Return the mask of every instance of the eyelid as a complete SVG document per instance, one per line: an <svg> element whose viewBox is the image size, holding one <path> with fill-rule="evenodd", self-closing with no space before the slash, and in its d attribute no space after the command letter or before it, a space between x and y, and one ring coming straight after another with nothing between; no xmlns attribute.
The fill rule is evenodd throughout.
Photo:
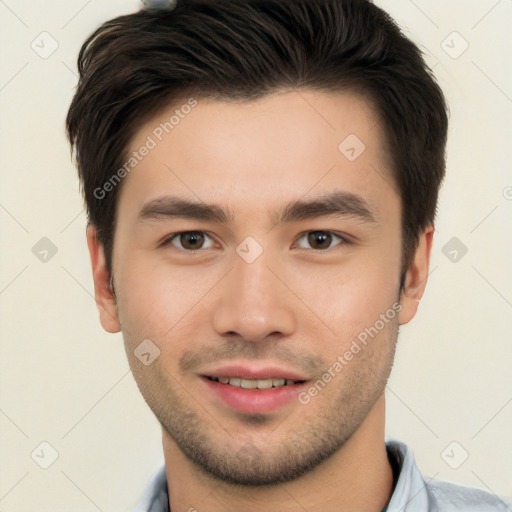
<svg viewBox="0 0 512 512"><path fill-rule="evenodd" d="M205 250L210 249L210 247L197 249L187 249L176 247L173 243L174 240L179 239L180 236L184 234L198 233L209 238L213 243L213 237L205 231L197 230L188 230L186 231L182 231L170 234L164 238L162 242L161 246L171 245L179 251L189 253L197 253Z"/></svg>
<svg viewBox="0 0 512 512"><path fill-rule="evenodd" d="M337 238L340 239L340 242L331 247L324 249L319 249L309 248L309 250L317 252L327 252L337 247L345 245L350 244L350 240L347 236L342 234L335 231L318 229L313 230L309 230L302 233L297 237L297 241L303 238L303 237L312 233L325 233ZM297 247L300 249L305 249L302 247ZM295 242L294 245L295 246L297 242Z"/></svg>

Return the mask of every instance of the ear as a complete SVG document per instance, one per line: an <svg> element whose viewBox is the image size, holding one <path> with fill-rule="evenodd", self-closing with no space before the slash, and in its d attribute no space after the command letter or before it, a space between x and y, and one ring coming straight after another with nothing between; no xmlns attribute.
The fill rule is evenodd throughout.
<svg viewBox="0 0 512 512"><path fill-rule="evenodd" d="M433 241L434 227L428 226L420 236L414 257L406 273L404 287L401 293L400 300L402 308L399 314L399 325L407 324L415 315L426 286L429 270L430 257Z"/></svg>
<svg viewBox="0 0 512 512"><path fill-rule="evenodd" d="M110 283L110 274L107 269L104 248L97 238L97 230L94 226L89 225L86 232L87 238L87 242L91 260L95 292L95 298L99 311L101 324L106 331L110 333L115 333L120 332L121 328L118 315L115 296Z"/></svg>

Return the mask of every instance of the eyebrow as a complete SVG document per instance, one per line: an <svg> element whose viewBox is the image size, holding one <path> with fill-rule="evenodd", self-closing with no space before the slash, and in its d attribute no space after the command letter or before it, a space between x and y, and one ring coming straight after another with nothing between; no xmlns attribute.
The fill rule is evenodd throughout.
<svg viewBox="0 0 512 512"><path fill-rule="evenodd" d="M355 194L346 192L337 191L309 200L303 199L292 202L286 206L281 216L276 219L276 223L287 223L325 216L352 217L356 217L363 221L371 223L377 223L375 214L366 201L361 197Z"/></svg>
<svg viewBox="0 0 512 512"><path fill-rule="evenodd" d="M355 194L341 191L335 191L313 199L300 199L287 204L282 210L273 216L274 225L317 218L325 216L348 217L355 217L362 221L370 223L377 223L375 214L366 201L361 197ZM179 218L213 222L226 225L232 223L234 219L233 214L219 205L193 201L173 196L163 196L150 201L143 206L138 216L138 221L159 220L169 218Z"/></svg>
<svg viewBox="0 0 512 512"><path fill-rule="evenodd" d="M214 222L222 224L227 224L231 222L233 218L231 214L218 205L208 204L201 202L196 202L172 196L165 196L153 200L145 204L141 210L138 216L139 221L150 220L157 220L165 218L178 218L191 219Z"/></svg>

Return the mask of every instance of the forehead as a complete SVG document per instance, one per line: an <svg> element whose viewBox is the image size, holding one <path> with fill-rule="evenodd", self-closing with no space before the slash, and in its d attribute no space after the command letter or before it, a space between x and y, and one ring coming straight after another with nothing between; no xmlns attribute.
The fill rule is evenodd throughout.
<svg viewBox="0 0 512 512"><path fill-rule="evenodd" d="M295 200L308 195L318 196L335 189L363 196L371 203L398 200L389 166L381 126L371 104L356 94L344 92L328 93L297 89L270 95L254 101L223 101L195 98L186 98L163 110L138 130L128 148L126 159L136 158L121 191L118 208L129 205L132 210L141 210L146 202L165 194L225 205L232 213L242 215L259 215L266 212L273 213L273 206L285 200Z"/></svg>

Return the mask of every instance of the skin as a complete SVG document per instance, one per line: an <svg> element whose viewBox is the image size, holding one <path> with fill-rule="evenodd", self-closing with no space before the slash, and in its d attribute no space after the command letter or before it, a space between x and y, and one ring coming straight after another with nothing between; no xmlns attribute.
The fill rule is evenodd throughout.
<svg viewBox="0 0 512 512"><path fill-rule="evenodd" d="M393 479L384 444L385 411L384 390L393 362L399 326L413 319L426 284L433 233L431 225L423 231L401 291L401 200L392 181L382 130L369 103L349 92L331 93L297 90L277 93L252 102L227 102L203 100L140 163L125 179L118 198L113 257L114 295L110 287L103 249L91 225L87 234L101 324L108 332L123 332L127 355L140 391L161 423L172 511L299 510L334 512L360 510L380 512L393 492ZM200 376L227 362L276 366L299 373L310 385L323 376L356 337L399 302L402 310L377 333L307 405L295 399L267 414L241 414L213 396ZM291 222L278 222L279 214L290 201L318 199L336 190L357 195L367 204L374 217L372 222L353 215L324 215ZM140 212L148 202L167 195L220 206L233 215L230 223L162 216L140 220ZM168 108L137 131L128 152L139 149L159 124L170 117ZM355 134L367 147L352 163L337 148L349 134ZM161 353L151 365L142 365L133 352L144 339L151 339ZM256 260L248 264L235 250L250 235L264 250ZM206 233L194 255L189 250L190 237L169 239L173 234L194 231ZM314 231L333 233L341 238L327 236L325 246L307 237Z"/></svg>

